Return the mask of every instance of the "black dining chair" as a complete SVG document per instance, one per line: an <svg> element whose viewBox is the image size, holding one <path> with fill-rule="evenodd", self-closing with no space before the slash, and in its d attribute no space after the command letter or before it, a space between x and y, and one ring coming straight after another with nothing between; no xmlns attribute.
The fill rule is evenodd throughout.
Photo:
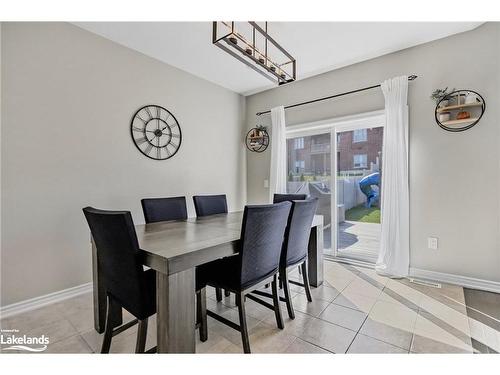
<svg viewBox="0 0 500 375"><path fill-rule="evenodd" d="M291 209L280 259L280 266L279 277L284 290L285 300L287 306L288 314L291 319L295 318L289 284L293 284L305 288L305 290L308 302L312 302L312 297L309 282L307 264L308 250L308 246L312 222L317 209L318 199L313 197L313 199L293 201ZM303 282L302 284L288 278L288 269L298 266L301 271Z"/></svg>
<svg viewBox="0 0 500 375"><path fill-rule="evenodd" d="M197 217L203 217L212 215L217 214L226 213L228 212L226 194L222 194L220 195L213 195L193 196L193 200ZM218 302L222 301L222 292L220 288L216 288L216 299ZM226 297L229 297L230 293L227 289L224 293Z"/></svg>
<svg viewBox="0 0 500 375"><path fill-rule="evenodd" d="M193 196L193 200L197 217L201 217L228 212L226 196L224 193L220 195L213 195Z"/></svg>
<svg viewBox="0 0 500 375"><path fill-rule="evenodd" d="M280 258L279 277L280 287L284 288L284 297L280 297L281 301L286 302L288 314L291 319L295 318L289 284L293 284L305 288L306 295L308 302L312 302L312 297L309 282L307 266L308 246L312 223L316 210L318 202L317 198L312 199L292 201L292 206L290 212L286 231ZM298 266L303 279L302 283L288 279L288 269ZM273 295L261 290L257 290L252 293L262 296L272 298ZM268 284L264 287L268 288Z"/></svg>
<svg viewBox="0 0 500 375"><path fill-rule="evenodd" d="M197 299L197 305L201 307L197 317L200 325L200 339L205 342L208 338L207 331L207 315L241 332L244 352L250 354L250 347L245 310L245 297L246 297L274 310L278 327L283 330L284 326L280 308L277 281L282 245L291 205L288 201L277 204L254 206L246 206L244 211L239 248L238 254L211 262L200 266L196 269ZM223 288L235 293L239 316L239 325L211 311L206 309L206 296L205 289L206 285ZM249 293L254 290L260 288L268 282L272 282L273 305Z"/></svg>
<svg viewBox="0 0 500 375"><path fill-rule="evenodd" d="M109 353L112 338L116 335L137 324L138 328L135 352L144 354L147 334L148 318L156 313L156 275L153 269L145 271L139 257L139 246L131 214L127 211L109 211L86 207L83 211L89 226L97 251L97 260L107 297L107 309L105 331L101 349L101 353ZM136 319L121 325L121 308L131 313ZM153 352L157 348L152 348L147 352Z"/></svg>
<svg viewBox="0 0 500 375"><path fill-rule="evenodd" d="M301 200L305 200L307 197L307 195L305 194L274 194L273 199L273 203L277 203L285 201Z"/></svg>
<svg viewBox="0 0 500 375"><path fill-rule="evenodd" d="M142 207L146 223L150 223L173 220L187 220L187 215L186 200L184 196L179 197L157 198L146 198L141 200Z"/></svg>

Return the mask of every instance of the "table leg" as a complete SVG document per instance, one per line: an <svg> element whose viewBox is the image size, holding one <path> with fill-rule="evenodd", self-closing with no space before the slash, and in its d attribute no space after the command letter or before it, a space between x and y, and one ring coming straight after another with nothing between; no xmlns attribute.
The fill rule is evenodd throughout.
<svg viewBox="0 0 500 375"><path fill-rule="evenodd" d="M99 333L103 333L105 329L106 314L107 308L107 299L105 290L102 278L99 275L99 268L97 258L97 251L94 240L91 235L92 253L92 272L93 292L94 322L94 326L95 330ZM122 310L116 317L116 327L122 324Z"/></svg>
<svg viewBox="0 0 500 375"><path fill-rule="evenodd" d="M169 275L157 272L157 346L158 353L195 353L195 275L194 268L173 274Z"/></svg>
<svg viewBox="0 0 500 375"><path fill-rule="evenodd" d="M311 232L309 240L308 249L308 269L310 285L316 287L322 285L323 281L323 225L318 225L311 228Z"/></svg>

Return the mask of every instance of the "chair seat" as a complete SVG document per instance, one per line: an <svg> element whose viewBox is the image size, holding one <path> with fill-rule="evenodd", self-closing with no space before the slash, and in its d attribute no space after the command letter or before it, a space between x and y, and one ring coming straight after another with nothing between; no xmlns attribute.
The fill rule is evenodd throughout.
<svg viewBox="0 0 500 375"><path fill-rule="evenodd" d="M197 267L196 270L196 290L199 290L207 285L210 285L215 287L226 288L234 290L240 282L240 258L237 254L233 256L227 257L210 262Z"/></svg>
<svg viewBox="0 0 500 375"><path fill-rule="evenodd" d="M289 267L297 265L303 262L307 258L307 254L291 259L286 259L285 257L281 257L280 262L280 269L284 269Z"/></svg>
<svg viewBox="0 0 500 375"><path fill-rule="evenodd" d="M213 261L197 267L196 270L196 290L199 290L207 285L213 286L213 287L226 289L235 292L240 292L272 276L276 271L276 269L263 276L242 285L240 276L241 268L241 260L239 255L235 255Z"/></svg>

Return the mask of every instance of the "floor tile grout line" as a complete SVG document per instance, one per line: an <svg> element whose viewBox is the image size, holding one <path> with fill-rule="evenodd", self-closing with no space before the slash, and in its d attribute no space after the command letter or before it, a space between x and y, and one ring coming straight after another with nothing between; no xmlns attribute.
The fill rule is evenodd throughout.
<svg viewBox="0 0 500 375"><path fill-rule="evenodd" d="M368 334L362 333L360 332L366 321L369 317L371 312L376 304L376 302L381 300L377 298L375 303L373 304L369 310L365 319L358 330L354 338L346 352L347 354L347 352L354 341L359 334L366 336L392 346L405 350L409 353L410 349L406 349L392 343L390 343L379 338L373 337ZM413 340L413 331L412 334L412 338L411 342ZM411 348L411 343L410 344L410 348Z"/></svg>
<svg viewBox="0 0 500 375"><path fill-rule="evenodd" d="M97 353L84 336L83 335L85 334L80 334L81 337L88 347L90 347L93 353ZM84 333L87 333L92 332L95 330L93 329L91 330ZM98 349L98 346L95 348ZM97 334L100 335L102 334Z"/></svg>
<svg viewBox="0 0 500 375"><path fill-rule="evenodd" d="M89 349L90 349L91 353L96 354L98 354L90 345L85 339L83 336L84 335L79 334L79 337Z"/></svg>
<svg viewBox="0 0 500 375"><path fill-rule="evenodd" d="M297 337L297 339L301 339L300 340L312 345L328 352L333 354L337 354L336 353L315 343L307 340L306 338Z"/></svg>
<svg viewBox="0 0 500 375"><path fill-rule="evenodd" d="M70 324L77 333L78 331L78 334L82 334L81 333L73 323L69 319L65 317L65 318Z"/></svg>
<svg viewBox="0 0 500 375"><path fill-rule="evenodd" d="M409 350L408 348L410 354L411 352L412 354L411 348L412 350L414 340L415 338L415 332L412 332L412 337L410 343Z"/></svg>
<svg viewBox="0 0 500 375"><path fill-rule="evenodd" d="M356 338L360 333L361 328L362 328L366 321L369 317L369 315L373 309L376 303L376 301L371 307L366 315L365 320L364 318L363 322L358 329L355 336L354 337L351 343L350 342L348 349L347 347L345 354L349 350L352 345L352 344ZM367 334L366 336L368 336ZM380 339L379 341L381 341Z"/></svg>

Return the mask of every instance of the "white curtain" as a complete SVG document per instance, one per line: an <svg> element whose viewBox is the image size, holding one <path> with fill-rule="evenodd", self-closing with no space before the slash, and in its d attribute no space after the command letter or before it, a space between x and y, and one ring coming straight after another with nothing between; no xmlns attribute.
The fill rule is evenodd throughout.
<svg viewBox="0 0 500 375"><path fill-rule="evenodd" d="M270 202L272 202L274 193L286 193L286 167L287 162L286 151L285 116L285 111L283 106L279 106L271 109L272 130L270 137L271 155L269 188Z"/></svg>
<svg viewBox="0 0 500 375"><path fill-rule="evenodd" d="M385 108L386 124L384 129L383 138L381 197L381 233L380 250L375 270L382 274L393 277L403 277L408 275L409 267L409 193L408 170L408 108L407 104L408 84L408 76L401 76L384 81L381 86L385 99Z"/></svg>

